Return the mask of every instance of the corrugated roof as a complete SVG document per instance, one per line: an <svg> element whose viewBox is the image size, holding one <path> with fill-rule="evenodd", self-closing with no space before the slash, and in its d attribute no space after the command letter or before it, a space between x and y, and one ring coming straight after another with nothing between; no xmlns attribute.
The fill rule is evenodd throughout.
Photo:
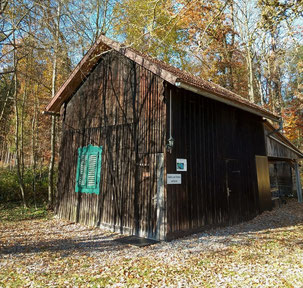
<svg viewBox="0 0 303 288"><path fill-rule="evenodd" d="M230 91L214 83L210 82L158 60L108 38L103 35L102 34L96 42L86 54L53 98L46 108L46 112L59 112L61 105L70 98L83 82L87 76L105 52L112 50L114 50L134 61L157 75L169 83L214 99L250 112L275 121L279 121L279 117L271 112Z"/></svg>

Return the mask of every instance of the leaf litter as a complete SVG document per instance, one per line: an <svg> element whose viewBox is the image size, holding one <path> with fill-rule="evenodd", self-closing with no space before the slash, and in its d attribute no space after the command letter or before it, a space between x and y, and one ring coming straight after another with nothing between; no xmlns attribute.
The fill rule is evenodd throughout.
<svg viewBox="0 0 303 288"><path fill-rule="evenodd" d="M18 221L1 221L0 226L0 287L303 287L303 205L292 199L287 204L258 216L250 221L238 225L210 230L169 242L163 242L142 248L120 243L114 240L124 236L98 228L86 226L51 217Z"/></svg>

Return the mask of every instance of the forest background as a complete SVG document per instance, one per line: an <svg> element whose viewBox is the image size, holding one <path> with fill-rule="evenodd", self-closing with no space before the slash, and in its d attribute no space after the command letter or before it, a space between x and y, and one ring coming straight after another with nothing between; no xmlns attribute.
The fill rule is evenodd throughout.
<svg viewBox="0 0 303 288"><path fill-rule="evenodd" d="M283 120L283 132L300 150L303 146L303 0L191 0L50 0L0 0L0 202L21 201L25 207L32 204L37 205L46 202L51 209L54 205L56 192L56 172L60 134L60 125L55 116L42 115L42 111L69 74L101 33L136 49L220 85L281 116Z"/></svg>

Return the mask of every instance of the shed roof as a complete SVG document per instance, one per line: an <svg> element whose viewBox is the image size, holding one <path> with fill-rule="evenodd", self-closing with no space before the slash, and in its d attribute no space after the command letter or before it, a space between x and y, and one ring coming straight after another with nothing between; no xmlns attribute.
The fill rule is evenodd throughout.
<svg viewBox="0 0 303 288"><path fill-rule="evenodd" d="M299 158L303 158L303 152L301 151L292 143L277 129L268 121L266 120L264 123L265 128L271 133L266 135L268 136L266 137L270 137L273 139L277 141L280 141L280 143L283 143L284 147L291 150L297 154Z"/></svg>
<svg viewBox="0 0 303 288"><path fill-rule="evenodd" d="M70 98L83 82L102 56L105 53L111 50L114 50L154 73L169 83L176 86L216 100L263 117L276 121L278 121L279 117L271 112L230 91L223 87L181 70L166 63L158 60L108 38L103 35L101 35L72 72L67 80L61 87L45 109L48 112L59 112L61 105Z"/></svg>

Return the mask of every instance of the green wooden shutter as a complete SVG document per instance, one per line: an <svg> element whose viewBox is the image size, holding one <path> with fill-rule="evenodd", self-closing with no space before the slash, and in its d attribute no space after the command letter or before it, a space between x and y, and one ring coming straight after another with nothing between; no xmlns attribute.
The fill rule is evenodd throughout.
<svg viewBox="0 0 303 288"><path fill-rule="evenodd" d="M77 192L81 192L81 184L86 184L84 183L86 176L86 161L85 156L86 155L82 154L82 148L78 148L78 158L77 165L76 180L76 184L75 191Z"/></svg>
<svg viewBox="0 0 303 288"><path fill-rule="evenodd" d="M81 155L80 158L80 165L79 178L79 182L78 184L83 187L86 185L86 178L87 180L86 173L86 155Z"/></svg>
<svg viewBox="0 0 303 288"><path fill-rule="evenodd" d="M76 185L75 190L76 192L93 193L99 194L100 186L101 173L102 153L102 145L101 147L89 145L87 147L83 147L78 149L78 158L76 180Z"/></svg>
<svg viewBox="0 0 303 288"><path fill-rule="evenodd" d="M97 183L96 182L97 174L98 170L97 168L98 154L91 154L89 155L88 156L88 161L87 178L87 187L90 188L95 188Z"/></svg>

